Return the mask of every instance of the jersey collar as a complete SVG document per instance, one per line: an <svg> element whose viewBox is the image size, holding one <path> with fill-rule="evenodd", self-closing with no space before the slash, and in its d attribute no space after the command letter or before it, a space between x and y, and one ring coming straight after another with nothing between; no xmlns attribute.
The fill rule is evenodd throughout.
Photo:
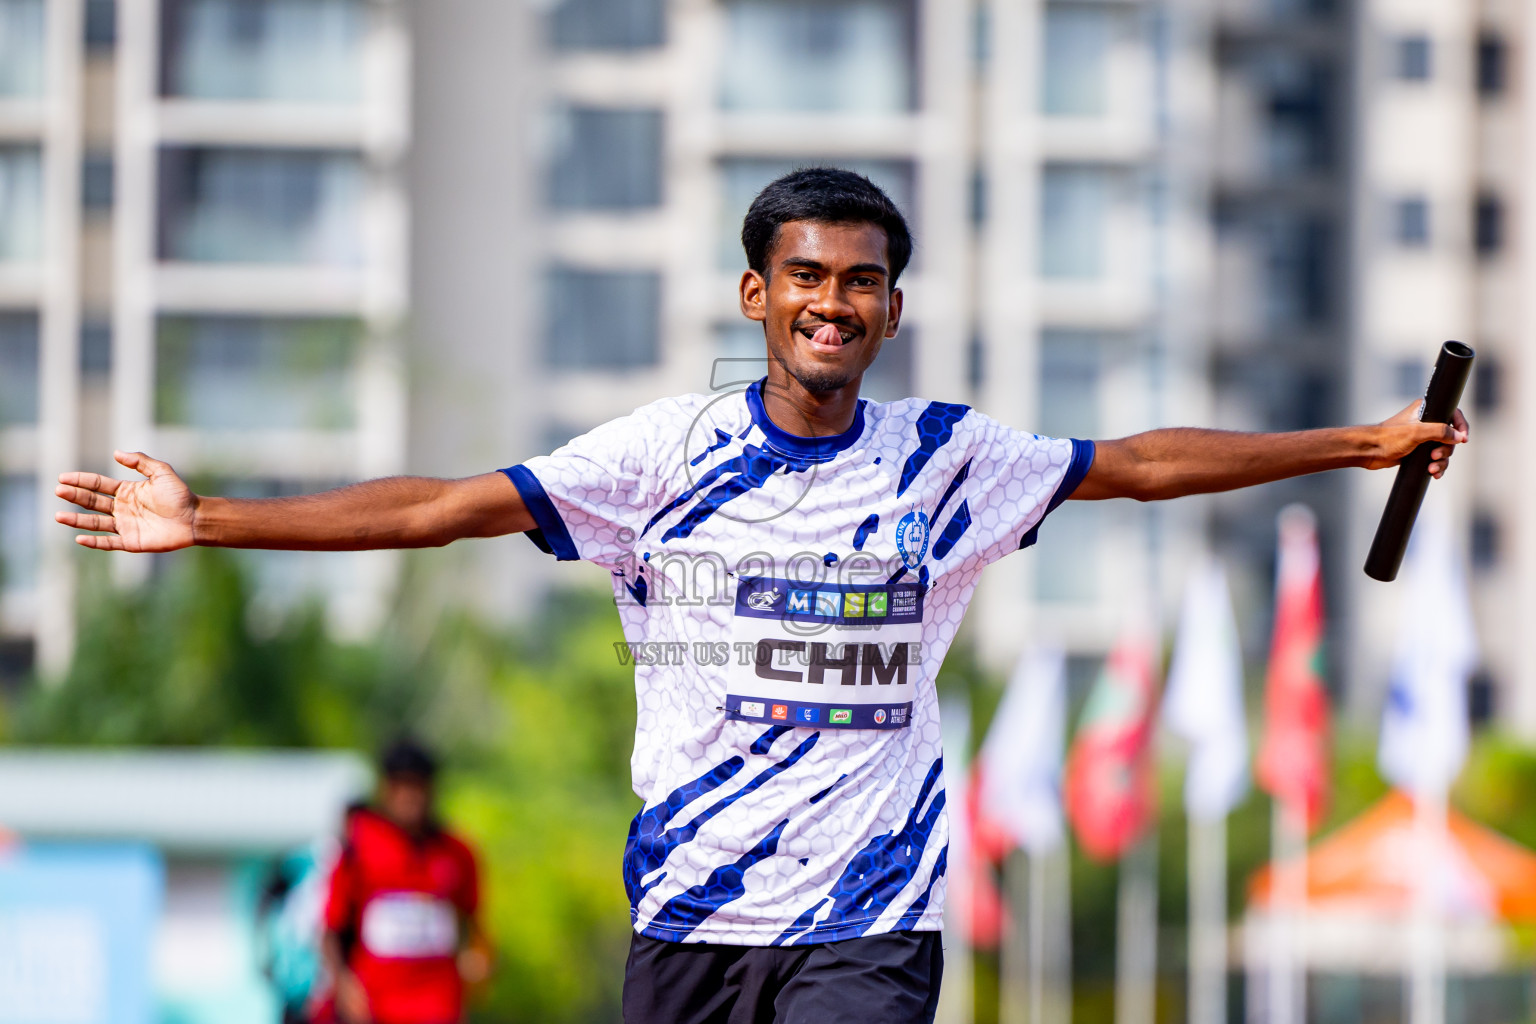
<svg viewBox="0 0 1536 1024"><path fill-rule="evenodd" d="M817 460L829 459L852 446L863 435L865 424L864 408L866 403L863 398L858 401L853 422L847 430L837 435L808 437L792 434L775 425L766 413L761 394L766 377L750 385L746 392L746 400L752 420L764 434L770 447L786 455Z"/></svg>

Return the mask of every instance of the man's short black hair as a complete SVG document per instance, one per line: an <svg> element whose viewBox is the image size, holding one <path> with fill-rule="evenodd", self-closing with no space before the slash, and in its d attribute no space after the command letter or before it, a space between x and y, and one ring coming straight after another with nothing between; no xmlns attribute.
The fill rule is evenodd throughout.
<svg viewBox="0 0 1536 1024"><path fill-rule="evenodd" d="M836 224L871 223L881 228L887 236L887 253L892 288L909 262L914 242L901 211L883 190L861 174L833 167L813 167L795 170L771 182L755 197L743 222L741 238L750 268L767 277L767 261L782 224L802 220Z"/></svg>
<svg viewBox="0 0 1536 1024"><path fill-rule="evenodd" d="M437 760L428 749L411 737L400 737L385 748L380 757L381 775L388 780L408 780L429 783L434 780L437 770Z"/></svg>

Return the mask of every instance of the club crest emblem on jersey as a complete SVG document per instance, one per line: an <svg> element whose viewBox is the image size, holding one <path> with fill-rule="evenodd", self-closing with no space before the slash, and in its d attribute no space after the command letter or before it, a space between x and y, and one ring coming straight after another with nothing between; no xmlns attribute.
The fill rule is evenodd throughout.
<svg viewBox="0 0 1536 1024"><path fill-rule="evenodd" d="M929 519L922 510L913 510L901 519L896 528L895 535L897 550L905 566L909 569L916 569L922 561L927 551L929 540Z"/></svg>
<svg viewBox="0 0 1536 1024"><path fill-rule="evenodd" d="M750 608L757 611L767 611L772 609L780 597L780 591L776 588L766 591L761 591L750 594L747 598L747 603Z"/></svg>

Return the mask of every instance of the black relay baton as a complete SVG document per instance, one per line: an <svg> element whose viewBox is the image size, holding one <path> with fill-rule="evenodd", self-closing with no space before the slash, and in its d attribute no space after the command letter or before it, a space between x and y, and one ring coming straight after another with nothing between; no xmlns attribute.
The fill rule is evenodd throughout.
<svg viewBox="0 0 1536 1024"><path fill-rule="evenodd" d="M1391 582L1397 577L1415 521L1431 479L1428 472L1431 452L1445 441L1429 441L1420 445L1401 462L1365 564L1365 573L1376 581ZM1469 376L1474 357L1473 348L1456 341L1448 341L1443 344L1426 392L1420 415L1420 422L1451 422Z"/></svg>

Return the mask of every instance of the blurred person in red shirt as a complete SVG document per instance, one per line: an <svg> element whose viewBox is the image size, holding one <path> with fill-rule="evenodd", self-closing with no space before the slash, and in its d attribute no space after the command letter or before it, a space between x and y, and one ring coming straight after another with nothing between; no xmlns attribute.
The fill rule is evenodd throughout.
<svg viewBox="0 0 1536 1024"><path fill-rule="evenodd" d="M377 805L354 808L347 816L343 847L329 884L322 951L334 989L317 1014L318 1021L340 1024L457 1024L462 1019L465 989L486 980L490 969L489 948L478 922L479 880L474 854L466 843L443 828L434 815L435 758L419 744L405 738L388 747L381 759L381 782Z"/></svg>

